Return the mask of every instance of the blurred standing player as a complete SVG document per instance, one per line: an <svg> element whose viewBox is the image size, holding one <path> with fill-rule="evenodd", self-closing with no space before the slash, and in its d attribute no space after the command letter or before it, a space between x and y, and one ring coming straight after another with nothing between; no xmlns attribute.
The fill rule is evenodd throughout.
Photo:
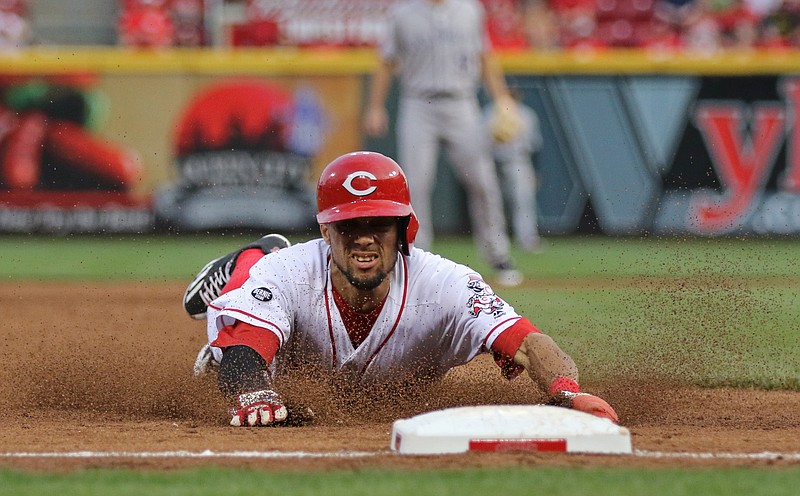
<svg viewBox="0 0 800 496"><path fill-rule="evenodd" d="M499 170L500 182L510 204L512 230L515 240L522 249L530 253L542 251L542 242L539 234L536 201L536 193L537 183L533 160L534 155L540 150L543 144L539 120L535 110L521 102L518 90L511 90L517 102L518 117L520 121L517 132L510 136L499 134L493 120L498 114L493 104L485 106L483 118L485 133L491 143L492 155Z"/></svg>
<svg viewBox="0 0 800 496"><path fill-rule="evenodd" d="M290 413L279 392L281 378L294 373L310 374L315 381L325 381L366 394L370 385L396 391L398 398L413 392L408 385L435 382L454 367L468 363L481 352L492 352L509 379L525 370L542 390L548 392L553 403L617 421L617 415L609 404L598 397L579 391L577 365L557 344L493 292L492 288L474 270L413 246L419 223L411 204L407 181L398 163L375 152L355 152L338 157L323 170L317 186L317 219L322 237L300 244L270 243L270 254L260 245L237 251L208 264L190 285L184 298L185 309L195 318L207 317L208 345L201 350L195 366L196 374L215 367L220 390L230 400L232 426L261 426L286 421ZM208 303L207 310L200 296L215 293L223 295ZM279 236L269 235L261 240L281 241Z"/></svg>
<svg viewBox="0 0 800 496"><path fill-rule="evenodd" d="M30 26L28 8L26 0L0 0L0 52L11 52L23 49L30 45L33 39L32 31Z"/></svg>
<svg viewBox="0 0 800 496"><path fill-rule="evenodd" d="M495 281L500 285L513 286L522 283L522 276L513 266L497 174L482 132L478 91L482 78L496 106L513 107L514 103L508 92L502 72L492 56L484 9L479 0L410 0L392 6L387 23L387 34L380 47L380 63L373 76L368 105L364 118L364 128L367 135L380 136L387 132L389 120L384 102L396 70L400 85L400 99L397 124L398 159L407 174L412 198L421 221L418 244L422 249L430 249L433 239L433 219L431 204L440 144L444 145L450 162L466 190L472 230L485 257L495 270Z"/></svg>

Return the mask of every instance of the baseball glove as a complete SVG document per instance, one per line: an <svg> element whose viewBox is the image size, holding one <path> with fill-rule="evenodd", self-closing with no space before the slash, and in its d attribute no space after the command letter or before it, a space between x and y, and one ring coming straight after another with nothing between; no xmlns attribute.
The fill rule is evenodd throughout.
<svg viewBox="0 0 800 496"><path fill-rule="evenodd" d="M494 110L491 116L490 125L493 139L497 142L501 143L505 143L510 141L517 137L522 132L523 122L516 102L510 98L504 98L495 102Z"/></svg>

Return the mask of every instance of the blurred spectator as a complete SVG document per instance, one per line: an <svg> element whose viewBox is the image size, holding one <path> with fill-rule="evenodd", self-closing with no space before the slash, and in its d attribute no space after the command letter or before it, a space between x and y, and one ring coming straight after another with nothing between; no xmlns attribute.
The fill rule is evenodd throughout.
<svg viewBox="0 0 800 496"><path fill-rule="evenodd" d="M684 5L689 8L682 12L682 17L675 19L681 23L677 25L682 34L682 46L689 51L711 54L717 51L722 47L721 38L721 26L715 14L715 9L713 5L714 0L694 0L689 4Z"/></svg>
<svg viewBox="0 0 800 496"><path fill-rule="evenodd" d="M655 17L650 21L649 28L649 34L646 38L642 40L642 47L652 52L658 53L669 54L681 49L682 43L681 38L681 34L678 28L662 19Z"/></svg>
<svg viewBox="0 0 800 496"><path fill-rule="evenodd" d="M698 17L701 9L699 5L699 0L658 0L655 5L655 17L664 23L676 32L681 33L694 19Z"/></svg>
<svg viewBox="0 0 800 496"><path fill-rule="evenodd" d="M135 47L162 48L173 45L175 29L166 0L123 0L121 13L118 22L118 33L120 45Z"/></svg>
<svg viewBox="0 0 800 496"><path fill-rule="evenodd" d="M762 26L762 45L772 47L800 47L800 0L783 0L779 6L764 18Z"/></svg>
<svg viewBox="0 0 800 496"><path fill-rule="evenodd" d="M564 48L584 48L593 49L602 47L603 43L597 36L596 9L596 0L551 0L550 4L560 25L560 45Z"/></svg>
<svg viewBox="0 0 800 496"><path fill-rule="evenodd" d="M230 43L234 46L268 46L282 44L284 36L281 32L281 7L276 3L270 3L253 0L244 0L243 6L244 12L242 22L231 24L229 33Z"/></svg>
<svg viewBox="0 0 800 496"><path fill-rule="evenodd" d="M743 0L743 4L747 10L758 18L762 19L778 9L783 1L779 0Z"/></svg>
<svg viewBox="0 0 800 496"><path fill-rule="evenodd" d="M650 23L653 17L655 8L655 0L597 0L596 8L597 30L597 36L607 45L617 47L627 47L642 46L646 40L651 35L650 28Z"/></svg>
<svg viewBox="0 0 800 496"><path fill-rule="evenodd" d="M717 51L721 48L720 41L720 33L719 26L714 17L706 13L694 19L684 27L682 39L682 46L689 51L711 54Z"/></svg>
<svg viewBox="0 0 800 496"><path fill-rule="evenodd" d="M522 50L528 48L528 40L526 34L522 7L519 0L481 0L486 10L488 34L494 48L501 50Z"/></svg>
<svg viewBox="0 0 800 496"><path fill-rule="evenodd" d="M179 46L203 46L208 44L205 26L205 0L171 0L170 4L172 21L174 25L174 45Z"/></svg>
<svg viewBox="0 0 800 496"><path fill-rule="evenodd" d="M11 51L20 49L29 45L32 40L32 33L28 17L29 14L26 0L0 0L0 51Z"/></svg>
<svg viewBox="0 0 800 496"><path fill-rule="evenodd" d="M753 48L759 43L759 24L760 20L757 14L751 11L742 0L732 0L721 5L714 13L719 29L722 47L727 48L744 49Z"/></svg>
<svg viewBox="0 0 800 496"><path fill-rule="evenodd" d="M523 7L523 21L529 47L539 50L551 50L560 47L560 29L559 20L554 11L546 0L528 0Z"/></svg>

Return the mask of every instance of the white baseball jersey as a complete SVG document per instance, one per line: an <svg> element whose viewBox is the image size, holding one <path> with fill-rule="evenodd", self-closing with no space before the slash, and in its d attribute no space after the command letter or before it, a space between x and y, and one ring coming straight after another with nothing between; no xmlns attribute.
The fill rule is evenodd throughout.
<svg viewBox="0 0 800 496"><path fill-rule="evenodd" d="M488 350L497 337L521 318L509 304L498 297L476 272L470 268L413 247L410 256L398 255L386 301L368 337L354 349L333 297L331 277L329 247L321 238L283 249L262 259L251 268L249 278L243 286L219 297L209 306L208 329L209 342L214 342L221 328L238 320L265 329L278 337L281 347L271 365L272 370L280 372L296 367L316 367L319 371L356 381L371 382L395 381L418 378L438 379L453 367L467 363L478 354ZM212 347L216 359L221 360L221 349Z"/></svg>

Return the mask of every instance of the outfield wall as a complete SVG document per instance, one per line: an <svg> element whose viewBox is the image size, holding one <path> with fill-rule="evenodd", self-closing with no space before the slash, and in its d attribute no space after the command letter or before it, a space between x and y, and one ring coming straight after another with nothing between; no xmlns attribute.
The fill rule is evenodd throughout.
<svg viewBox="0 0 800 496"><path fill-rule="evenodd" d="M138 154L140 175L123 179L75 162L84 156L63 163L45 131L38 184L4 182L0 200L0 231L109 231L115 217L97 214L114 207L119 215L132 211L118 230L146 231L161 221L191 230L220 227L307 228L302 219L313 213L312 184L320 168L334 156L360 147L394 154L394 139L364 139L359 124L369 76L376 62L374 51L275 49L136 51L102 48L63 48L0 56L0 68L9 122L31 111L52 112L52 95L63 96L65 86L86 97L92 119L81 116L86 137ZM499 56L509 79L541 118L545 144L536 159L540 185L539 216L542 230L556 234L592 230L609 234L684 233L711 235L747 233L800 234L800 139L793 125L800 98L800 54L794 52L667 56L639 51L612 51L601 53L510 53ZM463 193L442 160L435 202L437 229L453 231L468 227ZM187 122L186 113L211 89L242 82L266 87L263 99L225 96L226 105L208 104ZM280 113L272 138L257 135L250 141L215 134L234 118L237 137L253 118L258 125ZM217 148L197 146L180 149L180 126L194 128L196 141L215 136ZM79 195L100 189L106 196L86 202ZM34 82L45 80L52 94L37 93ZM69 211L70 204L91 213L80 217ZM232 210L229 216L217 215L224 205ZM388 105L396 109L396 90ZM75 110L64 104L57 111Z"/></svg>

